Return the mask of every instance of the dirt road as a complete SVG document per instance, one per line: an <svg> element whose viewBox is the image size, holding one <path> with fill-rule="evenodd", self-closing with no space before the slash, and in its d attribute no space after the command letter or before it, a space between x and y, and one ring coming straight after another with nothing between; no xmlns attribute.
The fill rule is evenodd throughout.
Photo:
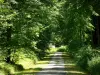
<svg viewBox="0 0 100 75"><path fill-rule="evenodd" d="M64 61L62 57L62 52L56 52L52 58L49 64L48 63L48 67L47 65L43 70L36 74L37 75L66 75L66 72L64 70Z"/></svg>

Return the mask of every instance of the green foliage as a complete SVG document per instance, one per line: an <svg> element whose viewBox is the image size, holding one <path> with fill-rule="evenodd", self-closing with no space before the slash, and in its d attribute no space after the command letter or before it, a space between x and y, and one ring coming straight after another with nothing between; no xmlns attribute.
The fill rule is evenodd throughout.
<svg viewBox="0 0 100 75"><path fill-rule="evenodd" d="M16 65L17 67L21 67L25 69L27 69L33 66L38 60L39 59L43 58L46 55L49 43L51 42L53 33L55 33L55 31L57 27L58 23L57 16L59 15L59 11L60 5L58 1L54 1L30 0L9 0L0 0L0 53L1 57L0 60L3 61L4 61L10 64ZM49 3L46 3L47 2Z"/></svg>
<svg viewBox="0 0 100 75"><path fill-rule="evenodd" d="M27 58L32 60L33 64L37 64L35 63L39 60L38 59L35 53L31 50L27 48L18 48L20 49L16 49L16 52L12 52L11 57L11 61L15 62L16 63L22 59ZM27 62L26 60L25 62Z"/></svg>
<svg viewBox="0 0 100 75"><path fill-rule="evenodd" d="M77 65L78 65L84 69L87 69L88 67L88 61L91 60L92 56L93 55L91 46L87 46L89 45L85 46L81 48L80 49L76 55L76 57Z"/></svg>
<svg viewBox="0 0 100 75"><path fill-rule="evenodd" d="M77 40L73 40L68 44L69 52L77 52L81 46L81 41Z"/></svg>
<svg viewBox="0 0 100 75"><path fill-rule="evenodd" d="M90 70L91 75L100 75L100 57L95 57L93 58L92 59L92 60L88 62L89 67L88 68L89 72Z"/></svg>
<svg viewBox="0 0 100 75"><path fill-rule="evenodd" d="M0 56L1 56L0 60L3 61L7 62L7 63L22 66L23 68L27 68L32 67L28 65L30 61L30 64L36 64L37 60L40 59L41 59L49 52L53 52L58 51L54 48L50 51L48 51L50 43L51 43L56 46L60 47L60 45L65 44L63 45L68 45L68 49L67 49L64 47L59 48L59 51L63 51L68 50L72 55L76 55L77 54L81 66L83 66L84 63L86 63L85 65L87 66L87 62L91 57L91 47L85 46L86 45L90 44L92 39L91 38L91 32L93 31L94 27L91 22L91 16L98 10L93 9L95 5L99 3L98 0L96 1L89 0L88 2L84 0L83 1L79 0L73 1L75 0L0 0ZM95 2L93 5L92 2Z"/></svg>
<svg viewBox="0 0 100 75"><path fill-rule="evenodd" d="M62 46L58 48L58 51L62 52L66 52L67 50L67 46Z"/></svg>
<svg viewBox="0 0 100 75"><path fill-rule="evenodd" d="M5 63L6 62L0 62L0 68L2 71L3 72L6 74L13 74L15 71L15 69L13 65Z"/></svg>

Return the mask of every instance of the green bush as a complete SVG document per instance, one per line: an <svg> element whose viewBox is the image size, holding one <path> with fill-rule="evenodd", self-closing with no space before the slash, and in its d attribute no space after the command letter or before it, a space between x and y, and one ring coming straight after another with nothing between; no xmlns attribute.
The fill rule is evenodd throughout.
<svg viewBox="0 0 100 75"><path fill-rule="evenodd" d="M93 58L92 59L92 60L88 62L89 67L88 68L88 69L91 73L91 75L100 75L100 57L95 57Z"/></svg>
<svg viewBox="0 0 100 75"><path fill-rule="evenodd" d="M58 48L58 51L62 52L66 52L67 46L62 46Z"/></svg>
<svg viewBox="0 0 100 75"><path fill-rule="evenodd" d="M11 61L13 61L15 63L19 61L20 60L25 59L23 58L27 59L26 58L33 60L34 65L38 60L38 59L35 53L33 52L35 51L33 51L28 48L19 48L15 51L17 52L12 52L11 57Z"/></svg>
<svg viewBox="0 0 100 75"><path fill-rule="evenodd" d="M69 51L74 52L78 51L80 47L80 41L75 39L73 40L68 44L69 50Z"/></svg>
<svg viewBox="0 0 100 75"><path fill-rule="evenodd" d="M15 72L15 67L12 65L4 62L0 62L0 71L3 71L1 72L0 73L0 74L0 75L2 75L4 74L1 74L2 73L6 74L5 75L12 74Z"/></svg>
<svg viewBox="0 0 100 75"><path fill-rule="evenodd" d="M84 69L87 69L88 67L88 61L91 60L92 56L92 50L91 46L87 46L89 45L85 46L81 48L80 49L76 55L77 64Z"/></svg>
<svg viewBox="0 0 100 75"><path fill-rule="evenodd" d="M36 64L38 60L38 55L37 57L34 51L35 50L32 50L28 48L19 48L15 50L17 51L16 52L12 52L11 57L11 61L15 63L13 65L17 66L16 67L16 71L17 69L20 70L27 69L31 68Z"/></svg>

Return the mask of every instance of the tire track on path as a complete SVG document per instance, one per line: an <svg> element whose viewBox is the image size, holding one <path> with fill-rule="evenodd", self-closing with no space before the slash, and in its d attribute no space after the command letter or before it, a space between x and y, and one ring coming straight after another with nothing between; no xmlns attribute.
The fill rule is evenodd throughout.
<svg viewBox="0 0 100 75"><path fill-rule="evenodd" d="M66 75L64 64L64 59L62 57L62 52L56 52L49 63L48 66L47 66L41 71L36 74L37 75Z"/></svg>

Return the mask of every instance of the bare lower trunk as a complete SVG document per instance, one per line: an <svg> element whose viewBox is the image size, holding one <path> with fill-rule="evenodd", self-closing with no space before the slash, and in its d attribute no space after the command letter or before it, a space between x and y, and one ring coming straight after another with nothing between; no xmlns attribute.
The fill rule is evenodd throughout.
<svg viewBox="0 0 100 75"><path fill-rule="evenodd" d="M8 27L7 30L7 55L6 62L9 63L10 63L10 59L11 51L10 47L11 35L11 27Z"/></svg>

